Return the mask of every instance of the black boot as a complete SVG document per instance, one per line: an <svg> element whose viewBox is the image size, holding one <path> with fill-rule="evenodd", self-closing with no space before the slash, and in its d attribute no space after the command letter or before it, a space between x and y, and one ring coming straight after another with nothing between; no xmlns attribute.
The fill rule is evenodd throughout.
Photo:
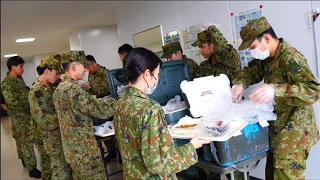
<svg viewBox="0 0 320 180"><path fill-rule="evenodd" d="M21 158L23 166L24 167L26 167L25 164L24 160L22 159Z"/></svg>
<svg viewBox="0 0 320 180"><path fill-rule="evenodd" d="M41 178L41 172L36 168L30 171L29 172L29 176L33 178Z"/></svg>
<svg viewBox="0 0 320 180"><path fill-rule="evenodd" d="M108 162L117 157L117 153L115 151L111 151L111 153L110 151L106 158L107 163Z"/></svg>

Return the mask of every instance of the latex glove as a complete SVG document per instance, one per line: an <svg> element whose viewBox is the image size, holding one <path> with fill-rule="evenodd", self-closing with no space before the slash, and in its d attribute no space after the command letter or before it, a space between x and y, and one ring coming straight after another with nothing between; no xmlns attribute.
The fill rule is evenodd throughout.
<svg viewBox="0 0 320 180"><path fill-rule="evenodd" d="M106 101L113 99L111 95L107 95L109 96L105 96L102 98L104 102L108 102Z"/></svg>
<svg viewBox="0 0 320 180"><path fill-rule="evenodd" d="M91 87L89 83L89 82L85 84L82 84L81 87L85 89L90 89Z"/></svg>
<svg viewBox="0 0 320 180"><path fill-rule="evenodd" d="M259 104L263 104L273 99L274 99L275 95L275 90L273 85L271 84L264 84L254 89L250 96L249 96L252 101Z"/></svg>
<svg viewBox="0 0 320 180"><path fill-rule="evenodd" d="M242 85L233 85L232 88L232 99L234 103L239 102L241 102L243 95L243 93L244 89Z"/></svg>

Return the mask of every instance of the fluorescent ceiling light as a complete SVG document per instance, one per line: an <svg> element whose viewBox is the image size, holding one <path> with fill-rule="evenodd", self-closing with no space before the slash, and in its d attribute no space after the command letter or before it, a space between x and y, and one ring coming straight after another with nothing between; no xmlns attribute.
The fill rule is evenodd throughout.
<svg viewBox="0 0 320 180"><path fill-rule="evenodd" d="M25 38L21 39L17 39L16 42L30 42L35 40L35 38Z"/></svg>
<svg viewBox="0 0 320 180"><path fill-rule="evenodd" d="M4 55L4 57L11 57L19 55L17 54L6 54L8 55Z"/></svg>

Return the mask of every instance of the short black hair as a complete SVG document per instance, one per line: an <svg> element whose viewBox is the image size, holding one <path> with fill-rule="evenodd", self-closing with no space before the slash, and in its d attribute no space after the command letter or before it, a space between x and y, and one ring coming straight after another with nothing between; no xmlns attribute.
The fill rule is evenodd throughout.
<svg viewBox="0 0 320 180"><path fill-rule="evenodd" d="M181 51L182 56L183 55L183 51L181 47L176 53L179 51Z"/></svg>
<svg viewBox="0 0 320 180"><path fill-rule="evenodd" d="M123 66L124 68L116 72L115 76L118 81L124 83L129 81L130 82L135 83L140 75L143 74L148 68L151 72L153 71L160 65L161 67L162 62L161 60L156 54L149 50L141 47L137 48L135 48L130 52L127 54L124 60Z"/></svg>
<svg viewBox="0 0 320 180"><path fill-rule="evenodd" d="M62 66L65 71L68 71L72 63L73 62L68 62L70 63L63 63Z"/></svg>
<svg viewBox="0 0 320 180"><path fill-rule="evenodd" d="M44 67L40 67L40 64L39 67L38 65L36 69L39 76L41 76L47 68L49 70L51 71L54 70L46 65Z"/></svg>
<svg viewBox="0 0 320 180"><path fill-rule="evenodd" d="M125 53L126 54L130 52L133 48L131 45L127 44L124 44L118 48L118 53L121 54Z"/></svg>
<svg viewBox="0 0 320 180"><path fill-rule="evenodd" d="M261 41L263 36L266 34L269 34L272 38L277 39L278 39L278 38L275 33L272 27L270 27L270 28L259 34L257 37L258 40Z"/></svg>
<svg viewBox="0 0 320 180"><path fill-rule="evenodd" d="M87 55L86 58L88 61L92 62L96 62L95 58L91 55Z"/></svg>
<svg viewBox="0 0 320 180"><path fill-rule="evenodd" d="M9 71L11 71L11 67L13 66L17 66L21 64L24 64L25 62L22 57L18 56L12 56L14 57L10 57L7 61L7 66Z"/></svg>

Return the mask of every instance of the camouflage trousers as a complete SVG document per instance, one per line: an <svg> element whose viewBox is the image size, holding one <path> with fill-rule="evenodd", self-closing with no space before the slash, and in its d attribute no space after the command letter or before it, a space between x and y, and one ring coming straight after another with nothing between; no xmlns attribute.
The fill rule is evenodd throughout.
<svg viewBox="0 0 320 180"><path fill-rule="evenodd" d="M17 147L18 155L18 157L20 153L20 159L22 159L24 160L25 166L28 170L29 171L33 170L37 165L33 144L29 135L24 136L22 135L16 134L15 138Z"/></svg>
<svg viewBox="0 0 320 180"><path fill-rule="evenodd" d="M309 155L310 148L307 149L292 153L288 153L284 155L275 154L271 152L268 153L265 176L266 180L304 180L305 176L306 162Z"/></svg>
<svg viewBox="0 0 320 180"><path fill-rule="evenodd" d="M73 179L76 180L106 180L107 178L105 172L106 171L101 171L103 172L98 172L94 174L86 176L77 174L75 173L73 173Z"/></svg>
<svg viewBox="0 0 320 180"><path fill-rule="evenodd" d="M43 140L42 140L41 136L36 136L35 139L34 144L35 142L36 147L38 150L40 156L40 160L41 170L42 180L51 180L52 175L52 171L50 165L51 162L50 159L49 155L46 152L44 148Z"/></svg>
<svg viewBox="0 0 320 180"><path fill-rule="evenodd" d="M61 139L61 135L60 130L58 127L57 129L44 131L43 134L43 141L45 150L49 156L51 161L52 176L52 180L71 180L72 178L72 172L71 168L67 162L66 161L64 154Z"/></svg>
<svg viewBox="0 0 320 180"><path fill-rule="evenodd" d="M17 149L18 159L24 159L22 157L22 153L20 145L22 144L17 143L17 142L16 140L16 145Z"/></svg>
<svg viewBox="0 0 320 180"><path fill-rule="evenodd" d="M30 171L35 168L37 166L33 143L33 135L31 131L30 130L30 124L29 122L31 118L28 114L18 113L13 113L9 115L9 116L12 126L12 135L16 142L16 146L17 150L18 158L23 160L25 164L25 167Z"/></svg>

